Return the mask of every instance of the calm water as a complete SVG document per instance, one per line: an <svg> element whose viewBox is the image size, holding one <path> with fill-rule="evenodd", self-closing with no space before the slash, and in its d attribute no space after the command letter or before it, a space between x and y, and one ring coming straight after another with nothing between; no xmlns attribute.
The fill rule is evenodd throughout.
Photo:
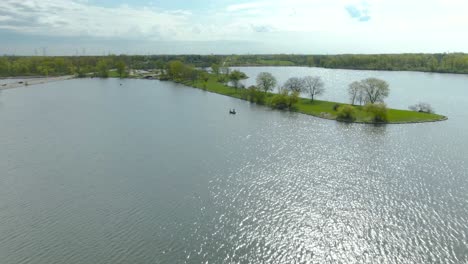
<svg viewBox="0 0 468 264"><path fill-rule="evenodd" d="M0 97L0 256L2 264L36 263L40 264L63 263L77 264L100 263L462 263L468 263L468 127L468 113L463 110L468 104L467 76L380 72L374 74L389 81L392 86L391 106L406 105L421 100L417 91L424 91L425 101L431 102L438 112L449 115L449 121L428 124L376 126L343 124L298 114L275 111L238 100L174 84L140 80L73 80L2 91ZM340 100L340 89L346 89L346 83L374 73L334 70L336 83L343 83L344 87L328 88L327 99ZM266 70L286 76L311 68L274 68ZM405 98L395 98L405 88L409 91ZM239 112L235 117L227 113L233 106ZM252 76L261 68L250 68L245 70Z"/></svg>

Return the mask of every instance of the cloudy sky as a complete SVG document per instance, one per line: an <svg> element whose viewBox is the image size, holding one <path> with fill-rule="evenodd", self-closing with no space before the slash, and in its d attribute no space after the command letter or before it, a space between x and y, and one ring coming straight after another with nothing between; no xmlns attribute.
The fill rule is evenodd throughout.
<svg viewBox="0 0 468 264"><path fill-rule="evenodd" d="M270 0L244 1L222 0L25 0L0 0L0 54L33 55L73 55L77 54L98 55L111 53L120 54L213 54L292 53L299 54L377 53L428 52L468 52L468 0Z"/></svg>

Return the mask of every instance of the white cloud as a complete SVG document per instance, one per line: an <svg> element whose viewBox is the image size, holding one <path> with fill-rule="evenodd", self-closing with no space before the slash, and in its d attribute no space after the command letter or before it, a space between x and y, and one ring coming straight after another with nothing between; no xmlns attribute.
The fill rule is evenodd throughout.
<svg viewBox="0 0 468 264"><path fill-rule="evenodd" d="M246 10L257 9L268 6L266 2L252 2L250 3L236 4L227 6L226 10L229 12L245 11Z"/></svg>
<svg viewBox="0 0 468 264"><path fill-rule="evenodd" d="M90 5L83 1L39 0L27 0L20 3L15 0L2 0L0 3L0 12L14 18L0 23L0 28L35 34L61 36L75 36L80 35L106 37L128 37L134 35L138 35L150 37L159 37L167 39L176 39L183 36L183 29L190 24L188 20L191 15L189 11L182 10L170 11L159 11L148 8L134 8L127 6L122 6L114 8L107 8L94 6Z"/></svg>
<svg viewBox="0 0 468 264"><path fill-rule="evenodd" d="M266 47L286 47L288 53L296 47L299 52L313 52L317 49L333 53L342 52L365 52L379 48L384 52L421 51L444 51L468 46L468 38L465 33L468 22L468 18L465 13L468 8L468 1L464 0L275 0L260 0L240 4L228 5L212 9L207 6L205 10L162 10L153 6L143 7L122 6L116 7L100 7L92 5L86 0L0 0L0 28L29 34L59 36L82 36L129 39L140 39L144 41L164 40L169 41L216 41L223 40L248 41L252 40L264 42Z"/></svg>

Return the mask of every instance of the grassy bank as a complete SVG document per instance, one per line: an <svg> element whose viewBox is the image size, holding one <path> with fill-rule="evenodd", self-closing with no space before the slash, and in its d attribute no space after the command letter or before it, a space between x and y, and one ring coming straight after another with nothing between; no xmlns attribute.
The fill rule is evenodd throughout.
<svg viewBox="0 0 468 264"><path fill-rule="evenodd" d="M307 98L300 98L299 100L290 111L293 111L314 116L333 120L337 119L336 105L338 104L342 106L346 104L327 101L314 100L313 102ZM228 96L240 99L247 100L246 91L245 89L237 89L225 85L217 81L217 77L211 74L207 82L200 80L193 82L183 82L185 85ZM446 117L441 115L417 112L406 110L388 109L387 115L388 119L388 123L409 123L430 122L446 120ZM355 123L373 123L371 114L367 112L360 106L355 106ZM268 106L271 105L271 100L275 94L273 93L267 93L263 104Z"/></svg>

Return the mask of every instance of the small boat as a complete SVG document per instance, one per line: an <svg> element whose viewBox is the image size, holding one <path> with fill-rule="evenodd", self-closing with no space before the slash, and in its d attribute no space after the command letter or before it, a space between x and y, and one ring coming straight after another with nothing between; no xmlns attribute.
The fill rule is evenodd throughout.
<svg viewBox="0 0 468 264"><path fill-rule="evenodd" d="M233 109L231 110L230 108L229 113L232 114L236 114L236 113L235 109Z"/></svg>

